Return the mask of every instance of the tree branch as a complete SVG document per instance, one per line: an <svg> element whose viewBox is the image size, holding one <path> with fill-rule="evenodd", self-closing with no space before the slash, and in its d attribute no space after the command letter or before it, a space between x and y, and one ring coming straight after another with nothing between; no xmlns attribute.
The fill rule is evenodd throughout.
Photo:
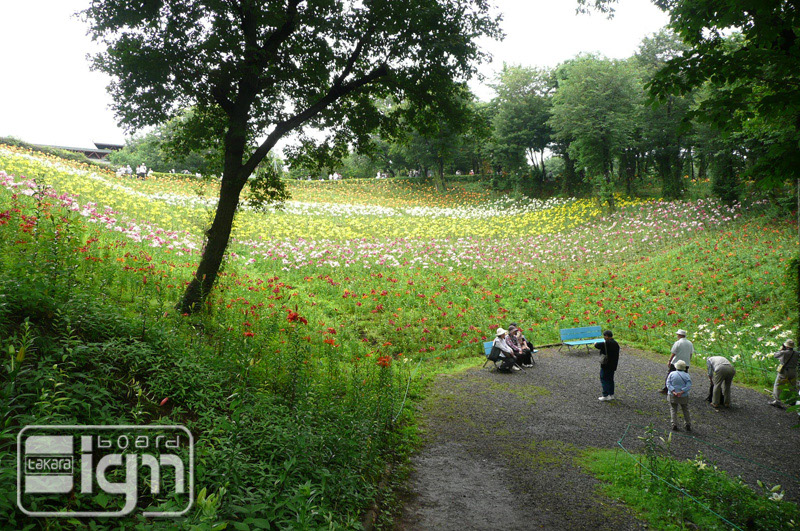
<svg viewBox="0 0 800 531"><path fill-rule="evenodd" d="M364 76L349 83L332 86L325 96L309 107L290 118L279 123L266 139L255 151L243 166L240 176L249 176L274 146L280 138L319 113L336 101L370 83L389 74L390 71L386 63L382 63Z"/></svg>
<svg viewBox="0 0 800 531"><path fill-rule="evenodd" d="M277 48L291 35L295 28L296 19L298 11L298 5L303 0L290 0L287 8L285 21L280 27L270 34L261 49L262 51L267 52L268 56L274 56L277 52Z"/></svg>
<svg viewBox="0 0 800 531"><path fill-rule="evenodd" d="M215 84L211 86L210 92L213 98L229 116L233 111L233 103L228 96L226 91L225 91L220 84Z"/></svg>
<svg viewBox="0 0 800 531"><path fill-rule="evenodd" d="M351 73L356 62L360 56L366 43L372 35L374 30L374 23L370 23L368 28L357 44L350 56L345 66L340 75L335 78L333 82L334 87L340 85Z"/></svg>

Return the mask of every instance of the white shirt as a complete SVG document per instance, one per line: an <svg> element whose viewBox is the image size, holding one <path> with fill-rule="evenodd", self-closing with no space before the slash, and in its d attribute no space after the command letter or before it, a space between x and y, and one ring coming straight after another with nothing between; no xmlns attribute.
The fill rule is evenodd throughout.
<svg viewBox="0 0 800 531"><path fill-rule="evenodd" d="M505 339L496 336L493 342L493 345L499 347L503 353L508 354L513 354L513 351L510 346L506 343Z"/></svg>
<svg viewBox="0 0 800 531"><path fill-rule="evenodd" d="M672 360L672 365L676 365L677 361L682 360L689 366L690 364L691 357L694 352L693 344L685 338L679 338L673 345L670 352L675 356Z"/></svg>

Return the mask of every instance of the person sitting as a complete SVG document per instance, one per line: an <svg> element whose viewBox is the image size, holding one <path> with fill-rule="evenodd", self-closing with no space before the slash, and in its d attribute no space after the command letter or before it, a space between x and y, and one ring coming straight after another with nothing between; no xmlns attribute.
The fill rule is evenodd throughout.
<svg viewBox="0 0 800 531"><path fill-rule="evenodd" d="M538 352L535 348L533 344L529 341L523 333L521 328L519 327L517 323L513 322L509 325L516 327L519 331L521 337L519 342L523 349L529 351L531 355L530 359L531 367L535 362L533 359L532 355Z"/></svg>
<svg viewBox="0 0 800 531"><path fill-rule="evenodd" d="M522 367L532 367L532 350L523 335L521 331L513 322L509 327L506 341L513 350L518 362L520 363Z"/></svg>
<svg viewBox="0 0 800 531"><path fill-rule="evenodd" d="M493 342L493 349L498 348L499 350L499 359L502 363L498 369L499 372L511 372L512 368L519 370L519 369L516 365L516 359L513 350L506 341L507 331L502 328L498 328L496 332L496 336Z"/></svg>

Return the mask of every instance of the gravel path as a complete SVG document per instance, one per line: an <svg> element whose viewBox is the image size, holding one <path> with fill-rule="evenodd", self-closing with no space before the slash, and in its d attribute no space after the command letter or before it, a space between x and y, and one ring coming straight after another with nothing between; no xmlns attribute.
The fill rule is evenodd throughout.
<svg viewBox="0 0 800 531"><path fill-rule="evenodd" d="M665 366L623 346L616 378L616 401L600 402L599 362L597 354L579 350L558 352L557 348L541 350L534 368L508 375L480 368L438 378L421 410L424 444L413 461L414 468L409 487L412 494L396 527L401 530L566 529L641 529L645 527L622 504L597 493L597 482L575 464L574 456L587 447L614 448L630 424L630 430L623 444L632 451L640 451L638 437L649 422L666 431L670 426L666 397L657 392L663 385ZM673 453L678 457L694 457L698 450L725 470L754 484L756 479L784 486L787 499L800 500L800 467L794 454L800 442L800 430L792 429L798 416L767 406L767 395L734 385L731 409L714 410L704 401L709 384L703 367L693 367L694 387L690 404L694 431L690 437L684 432L673 440Z"/></svg>

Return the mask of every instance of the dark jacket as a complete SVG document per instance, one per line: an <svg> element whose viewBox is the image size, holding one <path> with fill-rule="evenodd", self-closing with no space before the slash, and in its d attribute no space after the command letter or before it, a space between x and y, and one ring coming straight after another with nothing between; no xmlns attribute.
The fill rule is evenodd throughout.
<svg viewBox="0 0 800 531"><path fill-rule="evenodd" d="M595 348L600 350L601 355L606 354L608 355L608 359L607 364L603 365L606 370L615 371L617 370L620 350L619 344L612 338L608 338L603 342L599 342L594 345Z"/></svg>

